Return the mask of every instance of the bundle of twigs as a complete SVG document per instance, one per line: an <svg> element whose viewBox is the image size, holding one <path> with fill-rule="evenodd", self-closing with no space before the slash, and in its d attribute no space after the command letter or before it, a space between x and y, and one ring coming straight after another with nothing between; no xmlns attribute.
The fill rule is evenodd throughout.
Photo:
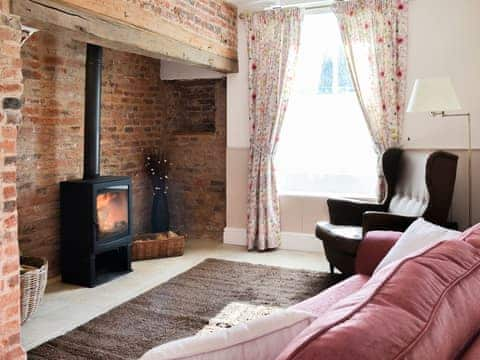
<svg viewBox="0 0 480 360"><path fill-rule="evenodd" d="M147 173L151 179L154 190L153 192L162 191L166 194L168 190L168 186L167 186L169 166L170 164L167 157L167 153L154 150L149 152L145 156L145 166Z"/></svg>

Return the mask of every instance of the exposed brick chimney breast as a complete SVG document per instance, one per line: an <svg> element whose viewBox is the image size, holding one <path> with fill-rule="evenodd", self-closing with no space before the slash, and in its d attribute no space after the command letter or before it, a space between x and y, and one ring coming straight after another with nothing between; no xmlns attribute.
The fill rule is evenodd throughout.
<svg viewBox="0 0 480 360"><path fill-rule="evenodd" d="M21 30L19 19L13 16L7 15L0 12L0 74L0 95L1 99L0 120L0 173L2 178L0 184L1 189L0 196L0 219L1 223L0 232L0 358L17 360L25 357L20 344L20 311L19 300L20 296L19 281L19 257L17 231L16 183L16 146L17 130L16 125L21 121L21 98L23 89L20 54Z"/></svg>

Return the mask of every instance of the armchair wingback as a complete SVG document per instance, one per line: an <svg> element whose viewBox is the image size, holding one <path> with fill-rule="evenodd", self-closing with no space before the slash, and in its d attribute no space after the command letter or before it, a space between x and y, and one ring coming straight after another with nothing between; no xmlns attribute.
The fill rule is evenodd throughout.
<svg viewBox="0 0 480 360"><path fill-rule="evenodd" d="M441 224L446 222L450 208L455 182L458 156L445 152L438 151L433 153L419 152L414 152L406 153L401 157L398 165L397 178L394 191L389 204L389 212L402 215L411 216L422 216L432 222Z"/></svg>
<svg viewBox="0 0 480 360"><path fill-rule="evenodd" d="M406 151L396 148L386 150L382 157L382 166L385 179L386 189L384 200L379 203L372 203L339 199L327 199L330 218L330 222L321 222L316 225L316 236L323 241L326 254L331 266L331 271L335 267L347 274L354 272L355 257L359 242L368 231L377 230L383 230L404 231L417 217L423 217L427 220L440 225L446 225L452 199L455 182L458 156L442 151L429 152L421 151Z"/></svg>

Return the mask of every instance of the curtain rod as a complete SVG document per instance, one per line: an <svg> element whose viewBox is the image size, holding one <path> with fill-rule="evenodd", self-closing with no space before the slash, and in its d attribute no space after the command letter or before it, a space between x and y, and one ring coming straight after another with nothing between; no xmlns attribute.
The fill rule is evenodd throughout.
<svg viewBox="0 0 480 360"><path fill-rule="evenodd" d="M302 9L309 10L321 9L330 8L336 3L334 2L342 2L347 0L335 0L331 2L326 4L320 5L316 5L301 7ZM279 6L278 8L298 7L299 4L291 4L293 5ZM415 1L413 0L406 0L409 2ZM273 10L276 7L272 7Z"/></svg>
<svg viewBox="0 0 480 360"><path fill-rule="evenodd" d="M329 3L302 7L300 8L307 10L316 10L323 9L332 8L335 2L342 2L347 0L334 0ZM269 10L281 8L300 7L298 6L302 4L295 4L279 6L275 6L267 9ZM239 19L244 19L246 15L250 13L249 11L239 14ZM412 2L414 0L407 0L408 2Z"/></svg>
<svg viewBox="0 0 480 360"><path fill-rule="evenodd" d="M301 8L305 10L309 10L320 9L330 8L334 5L333 3L329 3L329 4L318 5L314 5L310 6L300 7ZM276 7L272 7L269 9L286 8L295 7L299 7L297 3L296 5L291 4L293 5L280 6Z"/></svg>
<svg viewBox="0 0 480 360"><path fill-rule="evenodd" d="M334 4L335 1L332 1L332 2L324 4L314 5L302 7L300 8L307 10L314 10L331 8ZM274 6L263 10L271 10L285 8L298 7L302 4L295 4L279 6ZM246 11L239 14L239 19L244 19L247 15L251 13L250 11ZM343 0L335 0L338 1L345 1Z"/></svg>
<svg viewBox="0 0 480 360"><path fill-rule="evenodd" d="M329 8L330 8L334 5L332 4L323 4L325 5L321 5L311 6L303 7L303 9L308 10L322 9ZM294 5L290 6L285 6L288 7L294 7Z"/></svg>

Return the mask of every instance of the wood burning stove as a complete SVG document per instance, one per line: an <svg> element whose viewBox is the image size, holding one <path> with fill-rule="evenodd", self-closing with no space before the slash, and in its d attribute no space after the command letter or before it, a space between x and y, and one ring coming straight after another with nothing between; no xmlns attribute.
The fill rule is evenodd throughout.
<svg viewBox="0 0 480 360"><path fill-rule="evenodd" d="M85 136L84 159L84 179L61 182L60 187L61 221L61 269L63 281L80 285L92 287L109 280L114 277L131 271L132 213L132 189L130 177L117 176L100 176L100 127L102 48L88 43L87 48L85 102Z"/></svg>
<svg viewBox="0 0 480 360"><path fill-rule="evenodd" d="M61 182L61 235L62 239L61 254L62 279L66 282L92 287L98 284L109 280L115 276L131 271L131 264L130 249L132 238L131 209L131 181L129 177L112 177L103 176L91 179Z"/></svg>

